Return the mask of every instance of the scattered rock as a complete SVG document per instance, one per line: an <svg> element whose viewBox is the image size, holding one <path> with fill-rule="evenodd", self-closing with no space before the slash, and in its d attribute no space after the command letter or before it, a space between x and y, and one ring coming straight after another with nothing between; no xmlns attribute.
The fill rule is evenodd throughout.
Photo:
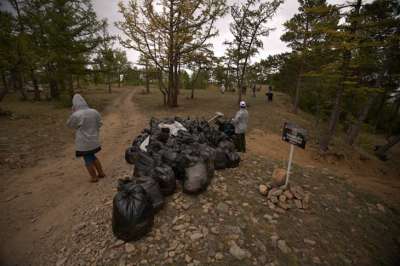
<svg viewBox="0 0 400 266"><path fill-rule="evenodd" d="M226 204L222 202L221 202L219 203L218 203L217 207L216 207L218 211L223 212L225 213L229 211L229 206Z"/></svg>
<svg viewBox="0 0 400 266"><path fill-rule="evenodd" d="M248 257L248 252L244 249L240 248L233 240L229 251L235 258L239 260L243 260L244 258Z"/></svg>
<svg viewBox="0 0 400 266"><path fill-rule="evenodd" d="M267 196L268 194L268 187L265 185L261 184L260 186L259 184L259 191L261 195Z"/></svg>
<svg viewBox="0 0 400 266"><path fill-rule="evenodd" d="M281 186L285 184L286 178L286 170L281 168L275 168L272 175L272 185L278 187L276 186Z"/></svg>
<svg viewBox="0 0 400 266"><path fill-rule="evenodd" d="M56 266L62 266L66 263L67 259L68 258L63 257L63 258L58 259L56 263Z"/></svg>
<svg viewBox="0 0 400 266"><path fill-rule="evenodd" d="M203 234L199 232L196 232L190 235L190 239L193 241L195 241L202 238L203 236Z"/></svg>
<svg viewBox="0 0 400 266"><path fill-rule="evenodd" d="M129 243L126 243L125 246L125 250L127 253L131 253L135 252L136 248L133 244Z"/></svg>
<svg viewBox="0 0 400 266"><path fill-rule="evenodd" d="M192 258L190 256L186 254L185 257L185 259L186 263L190 263L192 260Z"/></svg>
<svg viewBox="0 0 400 266"><path fill-rule="evenodd" d="M298 209L302 209L303 208L301 200L297 199L295 199L294 202L296 206Z"/></svg>
<svg viewBox="0 0 400 266"><path fill-rule="evenodd" d="M275 235L272 235L271 238L272 246L277 247L277 243L279 239L279 236Z"/></svg>
<svg viewBox="0 0 400 266"><path fill-rule="evenodd" d="M286 254L290 253L291 251L291 250L287 245L285 241L286 240L278 240L277 245L277 246L281 251L282 252Z"/></svg>
<svg viewBox="0 0 400 266"><path fill-rule="evenodd" d="M321 264L321 261L319 257L313 257L312 259L313 263L317 264Z"/></svg>
<svg viewBox="0 0 400 266"><path fill-rule="evenodd" d="M221 252L217 252L215 256L216 259L218 260L222 260L224 256L223 255Z"/></svg>
<svg viewBox="0 0 400 266"><path fill-rule="evenodd" d="M314 245L316 244L316 241L309 239L306 238L303 240L305 244Z"/></svg>
<svg viewBox="0 0 400 266"><path fill-rule="evenodd" d="M382 204L378 203L376 205L379 211L380 210L382 212L386 212L385 208Z"/></svg>
<svg viewBox="0 0 400 266"><path fill-rule="evenodd" d="M211 231L213 234L218 235L219 233L219 231L217 227L211 227Z"/></svg>

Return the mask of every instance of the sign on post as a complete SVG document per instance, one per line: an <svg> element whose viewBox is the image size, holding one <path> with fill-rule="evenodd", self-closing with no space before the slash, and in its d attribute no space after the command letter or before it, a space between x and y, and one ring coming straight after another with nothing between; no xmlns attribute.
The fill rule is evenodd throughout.
<svg viewBox="0 0 400 266"><path fill-rule="evenodd" d="M307 130L304 129L292 123L285 122L283 128L282 140L283 140L297 146L302 148L305 149L306 143Z"/></svg>
<svg viewBox="0 0 400 266"><path fill-rule="evenodd" d="M285 188L286 188L289 182L292 161L293 157L294 147L295 145L304 149L305 149L306 143L307 131L304 129L292 123L285 122L283 128L282 136L282 140L287 142L290 143L290 150L288 164L287 170L286 181L284 187Z"/></svg>

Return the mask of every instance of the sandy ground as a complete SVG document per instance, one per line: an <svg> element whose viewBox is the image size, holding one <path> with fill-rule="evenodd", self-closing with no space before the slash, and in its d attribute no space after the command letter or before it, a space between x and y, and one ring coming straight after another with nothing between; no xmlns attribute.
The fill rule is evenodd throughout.
<svg viewBox="0 0 400 266"><path fill-rule="evenodd" d="M59 156L41 162L35 167L26 169L14 176L6 178L7 182L2 182L1 186L0 205L1 211L0 226L1 248L0 265L24 264L30 261L30 257L39 250L45 250L52 241L44 241L51 230L53 240L62 236L71 225L74 208L82 203L82 195L92 192L93 186L102 186L102 183L94 184L89 183L87 174L82 161L74 157L74 147L71 143ZM134 134L138 133L144 126L145 121L140 113L136 111L131 99L134 92L126 89L110 107L105 110L106 114L103 118L102 142L103 150L98 155L108 176L117 168L130 166L125 164L121 165L124 160L124 151L131 141Z"/></svg>

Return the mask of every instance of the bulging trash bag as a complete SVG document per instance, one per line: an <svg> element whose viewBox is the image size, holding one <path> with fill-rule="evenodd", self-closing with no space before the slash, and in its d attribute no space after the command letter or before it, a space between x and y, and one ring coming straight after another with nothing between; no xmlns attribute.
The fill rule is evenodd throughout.
<svg viewBox="0 0 400 266"><path fill-rule="evenodd" d="M131 146L132 147L127 148L125 152L125 158L126 162L130 164L134 164L135 162L135 153L136 155L135 147Z"/></svg>
<svg viewBox="0 0 400 266"><path fill-rule="evenodd" d="M203 161L199 161L192 166L191 166L185 169L185 177L183 183L183 192L190 194L195 194L199 193L203 191L207 188L208 182L208 178L207 167L206 165Z"/></svg>
<svg viewBox="0 0 400 266"><path fill-rule="evenodd" d="M152 203L154 209L158 209L161 208L164 203L164 198L162 194L161 193L159 185L153 178L149 177L141 177L134 179L134 183L142 186L150 197L151 197Z"/></svg>
<svg viewBox="0 0 400 266"><path fill-rule="evenodd" d="M153 158L148 153L141 151L140 151L136 153L135 158L135 163L134 161L135 168L134 175L135 177L146 176L152 176L152 171L154 170L155 162Z"/></svg>
<svg viewBox="0 0 400 266"><path fill-rule="evenodd" d="M219 170L224 169L228 167L228 157L227 159L226 153L223 149L219 148L217 148L216 151L214 163L215 170Z"/></svg>
<svg viewBox="0 0 400 266"><path fill-rule="evenodd" d="M230 168L234 168L239 166L240 160L241 159L239 154L236 152L227 152L226 155L228 160L227 167Z"/></svg>
<svg viewBox="0 0 400 266"><path fill-rule="evenodd" d="M233 142L228 140L223 140L225 141L221 141L218 145L218 147L224 150L233 151L235 150L235 146Z"/></svg>
<svg viewBox="0 0 400 266"><path fill-rule="evenodd" d="M115 195L113 201L112 228L114 235L119 239L126 241L136 240L139 239L148 233L151 229L154 223L154 212L151 199L142 186L133 184L129 184L121 187L122 190Z"/></svg>
<svg viewBox="0 0 400 266"><path fill-rule="evenodd" d="M155 168L153 176L154 180L158 182L160 189L161 192L165 197L174 193L176 189L176 182L175 175L173 170L170 166L166 165L161 165L163 166L157 167Z"/></svg>

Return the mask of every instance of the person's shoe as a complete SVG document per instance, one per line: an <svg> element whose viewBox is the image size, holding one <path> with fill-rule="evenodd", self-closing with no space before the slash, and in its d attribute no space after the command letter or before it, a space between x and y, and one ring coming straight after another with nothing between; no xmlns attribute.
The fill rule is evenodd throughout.
<svg viewBox="0 0 400 266"><path fill-rule="evenodd" d="M100 174L102 175L98 174L98 178L101 178L99 179L106 177L106 175L104 174Z"/></svg>

